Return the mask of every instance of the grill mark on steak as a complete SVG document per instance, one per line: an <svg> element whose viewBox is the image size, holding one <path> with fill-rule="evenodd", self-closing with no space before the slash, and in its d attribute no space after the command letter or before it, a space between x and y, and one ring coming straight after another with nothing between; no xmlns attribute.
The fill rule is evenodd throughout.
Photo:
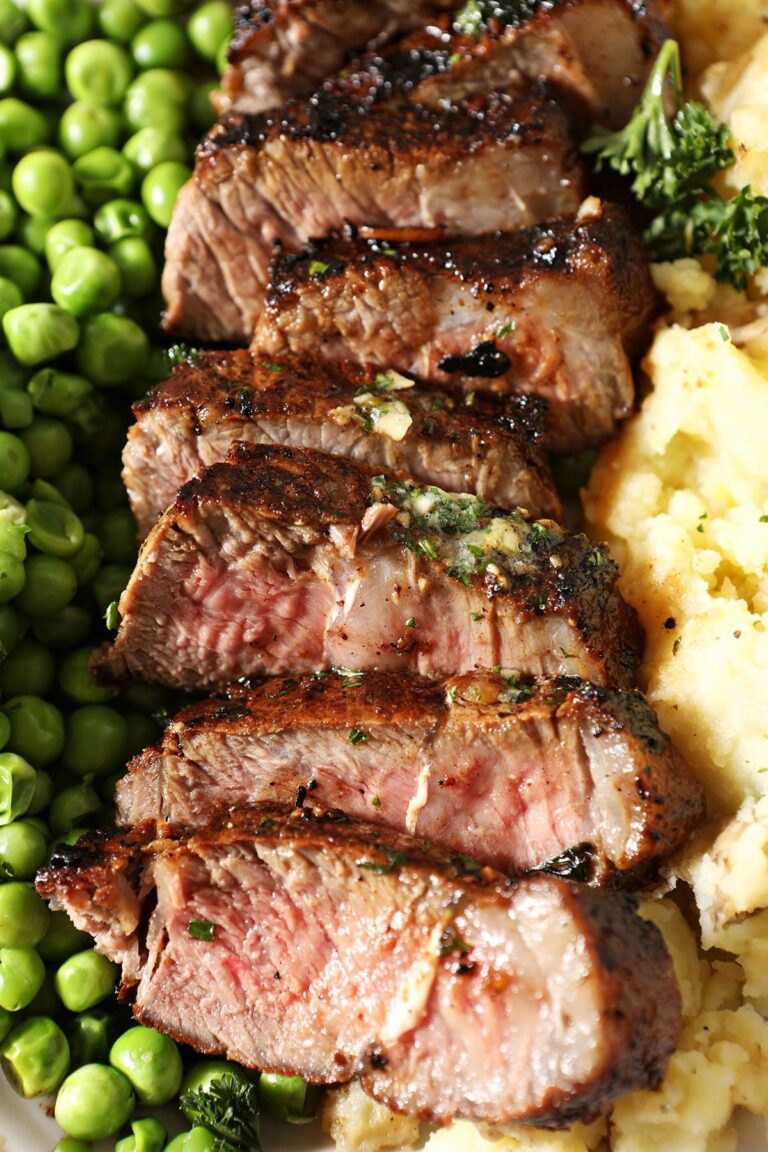
<svg viewBox="0 0 768 1152"><path fill-rule="evenodd" d="M290 97L308 95L375 36L381 43L397 34L421 28L397 46L400 51L431 52L435 59L433 74L420 85L418 99L435 105L479 92L505 91L526 81L545 80L556 86L565 103L582 106L586 115L613 128L626 123L661 43L669 34L670 9L666 0L640 4L630 0L560 0L532 7L524 18L493 19L470 34L454 26L446 9L456 6L436 0L415 4L392 2L372 6L357 0L302 0L301 4L275 0L267 5L253 0L236 11L236 30L218 104L219 109L261 112L278 106Z"/></svg>
<svg viewBox="0 0 768 1152"><path fill-rule="evenodd" d="M646 344L657 305L643 244L622 209L588 200L578 215L492 236L398 243L350 236L332 238L278 258L273 265L270 290L252 344L272 356L308 354L334 362L349 360L391 367L458 391L538 394L547 401L545 442L556 451L576 452L603 442L616 432L618 422L631 412L634 394L631 362Z"/></svg>
<svg viewBox="0 0 768 1152"><path fill-rule="evenodd" d="M229 115L199 148L194 178L181 192L168 235L163 283L166 328L204 339L245 343L251 338L263 301L274 243L295 251L309 240L351 223L398 229L423 228L474 235L575 211L585 192L584 168L566 115L545 91L533 90L514 96L494 94L431 110L410 100L409 89L428 64L421 57L397 73L375 56L364 71L329 85L306 101L292 101L275 116Z"/></svg>
<svg viewBox="0 0 768 1152"><path fill-rule="evenodd" d="M640 640L636 618L615 589L616 567L601 548L548 522L529 524L520 514L489 508L472 497L451 498L432 488L422 492L394 479L376 478L352 461L309 450L235 444L225 462L213 465L185 485L144 542L135 571L119 603L122 622L116 642L96 661L100 677L110 680L146 679L195 690L228 683L244 675L311 671L323 667L412 670L427 674L448 674L498 665L533 674L572 674L601 683L630 684L634 673ZM418 509L435 505L434 520Z"/></svg>
<svg viewBox="0 0 768 1152"><path fill-rule="evenodd" d="M681 1011L672 965L657 928L634 915L634 903L625 894L598 892L544 874L511 883L489 869L467 871L464 860L386 829L309 810L263 805L237 810L200 832L149 821L130 833L88 835L61 861L38 874L38 892L95 935L98 947L123 964L123 982L132 987L136 1017L206 1052L221 1052L247 1065L331 1083L359 1077L365 1090L395 1109L439 1124L459 1116L500 1124L516 1120L555 1127L595 1115L621 1092L659 1084L680 1027ZM188 931L192 919L215 925L211 941L195 939ZM141 906L154 888L157 900L146 934L141 930Z"/></svg>
<svg viewBox="0 0 768 1152"><path fill-rule="evenodd" d="M400 672L283 678L252 687L233 687L225 700L209 700L184 710L169 724L161 743L134 757L116 791L118 822L130 826L150 817L198 826L207 822L212 811L268 800L288 802L295 796L437 842L508 873L537 868L585 843L591 845L585 879L604 884L640 882L653 865L681 845L704 816L704 797L638 691L615 693L574 679L528 680L487 671L435 682Z"/></svg>
<svg viewBox="0 0 768 1152"><path fill-rule="evenodd" d="M449 490L474 492L495 505L527 508L532 516L562 517L562 509L541 444L543 406L534 397L514 398L512 402L467 405L442 391L418 383L402 390L382 391L375 370L349 365L331 365L284 357L278 364L259 354L242 351L198 353L175 369L170 379L154 388L132 408L136 417L123 452L123 477L142 539L185 482L204 467L223 459L234 440L315 448L352 458L374 469L403 471L423 483L431 482ZM401 440L377 433L367 420L368 407L359 405L360 395L373 391L378 406L405 405L413 421Z"/></svg>

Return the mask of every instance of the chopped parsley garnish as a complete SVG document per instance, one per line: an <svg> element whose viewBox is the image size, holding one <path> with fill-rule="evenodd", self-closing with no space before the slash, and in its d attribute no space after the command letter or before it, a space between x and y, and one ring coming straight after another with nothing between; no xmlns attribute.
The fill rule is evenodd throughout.
<svg viewBox="0 0 768 1152"><path fill-rule="evenodd" d="M471 945L461 938L457 936L452 928L446 928L441 935L439 945L439 956L442 958L457 953L465 954L471 950Z"/></svg>
<svg viewBox="0 0 768 1152"><path fill-rule="evenodd" d="M188 925L188 934L195 939L206 941L213 941L216 931L216 925L210 921L204 920L191 920Z"/></svg>
<svg viewBox="0 0 768 1152"><path fill-rule="evenodd" d="M416 620L412 615L406 619L405 623L406 627L411 628L416 628L417 624Z"/></svg>
<svg viewBox="0 0 768 1152"><path fill-rule="evenodd" d="M736 163L727 127L716 119L702 103L683 102L679 45L668 39L659 52L629 124L616 133L596 126L582 150L595 156L596 171L605 166L631 179L631 188L640 201L656 213L645 231L645 239L657 260L672 260L691 255L710 255L715 258L717 279L743 289L749 275L768 265L768 198L754 195L748 185L732 198L725 201L711 184L713 176ZM675 110L671 117L667 115L667 94L672 96Z"/></svg>
<svg viewBox="0 0 768 1152"><path fill-rule="evenodd" d="M323 279L328 273L330 268L329 264L319 260L312 260L309 265L308 273L311 278L316 279Z"/></svg>
<svg viewBox="0 0 768 1152"><path fill-rule="evenodd" d="M369 732L364 729L356 727L351 727L348 733L348 740L354 745L369 741L372 738Z"/></svg>
<svg viewBox="0 0 768 1152"><path fill-rule="evenodd" d="M404 864L408 863L408 857L403 852L388 850L384 850L389 857L389 861L385 863L378 862L366 859L357 860L358 867L379 875L385 875L390 874L396 871Z"/></svg>
<svg viewBox="0 0 768 1152"><path fill-rule="evenodd" d="M513 320L499 328L496 332L496 339L501 339L515 332L517 327L517 322Z"/></svg>
<svg viewBox="0 0 768 1152"><path fill-rule="evenodd" d="M457 30L471 36L477 36L492 21L496 21L503 26L508 25L518 26L534 16L543 0L467 0L454 19L454 25Z"/></svg>
<svg viewBox="0 0 768 1152"><path fill-rule="evenodd" d="M261 362L258 366L272 373L279 373L287 370L285 366L277 363L269 362Z"/></svg>
<svg viewBox="0 0 768 1152"><path fill-rule="evenodd" d="M371 800L371 805L376 809L382 808L382 803L380 798L378 795L374 795Z"/></svg>
<svg viewBox="0 0 768 1152"><path fill-rule="evenodd" d="M117 630L119 623L119 618L118 605L117 601L111 601L107 607L104 616L106 627L111 631Z"/></svg>
<svg viewBox="0 0 768 1152"><path fill-rule="evenodd" d="M200 1088L182 1095L179 1102L183 1111L191 1123L206 1129L214 1136L213 1152L262 1152L259 1125L259 1104L256 1086L226 1073L219 1078L213 1079L206 1088Z"/></svg>

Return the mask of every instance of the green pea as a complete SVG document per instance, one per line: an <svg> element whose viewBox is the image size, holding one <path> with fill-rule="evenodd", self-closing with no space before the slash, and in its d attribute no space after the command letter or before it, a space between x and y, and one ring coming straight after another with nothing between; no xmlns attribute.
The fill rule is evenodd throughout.
<svg viewBox="0 0 768 1152"><path fill-rule="evenodd" d="M75 827L93 823L101 808L101 800L91 784L84 781L61 790L56 794L51 802L48 817L51 829L55 836L60 837ZM2 790L0 786L0 818L2 811ZM2 779L0 766L0 784Z"/></svg>
<svg viewBox="0 0 768 1152"><path fill-rule="evenodd" d="M47 905L37 894L32 884L24 881L12 880L0 885L0 948L24 948L36 946L44 936L48 926L49 914Z"/></svg>
<svg viewBox="0 0 768 1152"><path fill-rule="evenodd" d="M120 471L115 466L114 461L100 467L97 474L98 503L99 509L105 512L120 507L127 507L127 494L122 482Z"/></svg>
<svg viewBox="0 0 768 1152"><path fill-rule="evenodd" d="M51 217L43 216L28 216L24 215L18 225L17 230L18 238L37 256L43 256L46 236L55 221Z"/></svg>
<svg viewBox="0 0 768 1152"><path fill-rule="evenodd" d="M17 66L15 54L9 48L4 45L0 45L0 92L4 95L13 89L17 76Z"/></svg>
<svg viewBox="0 0 768 1152"><path fill-rule="evenodd" d="M9 391L0 391L0 422L6 429L15 430L28 427L34 419L34 412L30 398L25 392Z"/></svg>
<svg viewBox="0 0 768 1152"><path fill-rule="evenodd" d="M187 33L194 48L204 59L214 62L218 48L227 37L231 37L233 29L233 7L224 0L211 0L202 4L190 15L187 27Z"/></svg>
<svg viewBox="0 0 768 1152"><path fill-rule="evenodd" d="M23 441L8 431L0 431L0 489L7 492L14 492L22 485L29 475L31 461L29 452Z"/></svg>
<svg viewBox="0 0 768 1152"><path fill-rule="evenodd" d="M114 1134L129 1120L134 1108L134 1098L129 1081L117 1070L105 1065L89 1064L78 1068L67 1077L59 1089L56 1100L54 1113L56 1121L67 1134L77 1139L94 1140L104 1139Z"/></svg>
<svg viewBox="0 0 768 1152"><path fill-rule="evenodd" d="M13 44L29 25L24 11L12 0L0 0L0 41L6 44Z"/></svg>
<svg viewBox="0 0 768 1152"><path fill-rule="evenodd" d="M55 681L56 670L54 658L44 645L29 637L25 637L6 658L0 669L0 690L5 697L21 694L45 696Z"/></svg>
<svg viewBox="0 0 768 1152"><path fill-rule="evenodd" d="M125 238L146 238L154 233L154 229L147 213L139 202L126 199L116 199L103 204L97 211L94 218L94 224L100 239L106 244L113 244Z"/></svg>
<svg viewBox="0 0 768 1152"><path fill-rule="evenodd" d="M0 752L0 825L7 825L27 812L34 795L36 779L35 768L20 756L7 752Z"/></svg>
<svg viewBox="0 0 768 1152"><path fill-rule="evenodd" d="M138 711L126 711L124 714L127 726L127 743L125 751L126 762L135 755L142 751L150 745L155 743L161 737L161 729L151 716Z"/></svg>
<svg viewBox="0 0 768 1152"><path fill-rule="evenodd" d="M143 70L161 68L175 69L184 67L188 60L189 52L187 39L182 28L177 22L166 19L158 19L150 22L137 32L131 41L131 53L137 67Z"/></svg>
<svg viewBox="0 0 768 1152"><path fill-rule="evenodd" d="M188 114L189 83L184 74L167 69L151 69L140 74L130 85L125 95L124 112L127 123L135 132L144 127L162 127L171 132L182 133L186 125Z"/></svg>
<svg viewBox="0 0 768 1152"><path fill-rule="evenodd" d="M99 610L102 615L113 601L118 601L132 574L132 570L129 566L117 565L104 565L99 571L92 583L92 590Z"/></svg>
<svg viewBox="0 0 768 1152"><path fill-rule="evenodd" d="M43 1016L33 1016L23 1021L14 1028L0 1047L0 1063L10 1084L18 1094L26 1098L36 1097L54 1092L69 1071L70 1059L69 1044L63 1031L53 1020Z"/></svg>
<svg viewBox="0 0 768 1152"><path fill-rule="evenodd" d="M211 1059L197 1062L184 1074L181 1090L181 1096L198 1090L207 1091L213 1082L230 1077L241 1083L249 1084L253 1083L253 1079L245 1069L234 1063L218 1059ZM187 1115L182 1106L181 1111Z"/></svg>
<svg viewBox="0 0 768 1152"><path fill-rule="evenodd" d="M4 748L10 737L10 723L4 714L0 714L3 717L0 720L0 748ZM2 867L0 864L0 880L2 880Z"/></svg>
<svg viewBox="0 0 768 1152"><path fill-rule="evenodd" d="M28 615L33 617L50 615L59 611L71 601L77 589L77 577L72 565L56 557L44 555L33 555L27 560L24 587L17 597L18 607Z"/></svg>
<svg viewBox="0 0 768 1152"><path fill-rule="evenodd" d="M79 586L87 586L92 582L99 572L102 562L102 552L101 545L97 537L91 533L86 533L81 548L71 561L76 577Z"/></svg>
<svg viewBox="0 0 768 1152"><path fill-rule="evenodd" d="M136 554L136 522L129 508L119 507L109 511L100 518L97 530L106 560L111 563L128 564L135 562Z"/></svg>
<svg viewBox="0 0 768 1152"><path fill-rule="evenodd" d="M117 44L101 40L91 40L80 43L70 51L65 62L65 72L67 87L74 98L97 104L116 105L122 100L133 74L133 65L127 52Z"/></svg>
<svg viewBox="0 0 768 1152"><path fill-rule="evenodd" d="M18 245L2 245L0 249L0 275L9 279L19 287L25 300L29 300L37 290L42 276L42 267L39 261L33 253Z"/></svg>
<svg viewBox="0 0 768 1152"><path fill-rule="evenodd" d="M0 875L18 880L31 880L45 861L47 854L47 841L45 836L31 821L17 820L12 823L0 826Z"/></svg>
<svg viewBox="0 0 768 1152"><path fill-rule="evenodd" d="M83 643L92 630L92 619L86 608L79 605L71 604L50 616L35 619L32 623L32 630L34 637L47 648L57 651L66 650Z"/></svg>
<svg viewBox="0 0 768 1152"><path fill-rule="evenodd" d="M0 241L5 239L12 233L17 221L17 212L15 203L8 191L0 190Z"/></svg>
<svg viewBox="0 0 768 1152"><path fill-rule="evenodd" d="M34 949L22 949L0 948L0 1007L14 1013L26 1007L34 998L42 986L45 976L45 968L43 962Z"/></svg>
<svg viewBox="0 0 768 1152"><path fill-rule="evenodd" d="M127 383L142 372L148 356L149 348L147 337L141 328L132 320L107 313L102 313L85 320L77 356L79 370L99 387L110 387Z"/></svg>
<svg viewBox="0 0 768 1152"><path fill-rule="evenodd" d="M82 523L78 516L69 508L46 501L30 500L27 505L27 524L29 528L29 542L44 554L66 559L72 557L79 551L84 539L84 531Z"/></svg>
<svg viewBox="0 0 768 1152"><path fill-rule="evenodd" d="M22 305L6 313L2 320L3 330L12 353L23 364L33 366L55 358L72 349L78 344L79 328L76 320L64 310L55 304L38 303Z"/></svg>
<svg viewBox="0 0 768 1152"><path fill-rule="evenodd" d="M0 277L0 320L9 311L22 305L23 303L23 297L21 291L15 283L6 277Z"/></svg>
<svg viewBox="0 0 768 1152"><path fill-rule="evenodd" d="M100 146L116 147L121 137L121 126L119 112L105 105L76 101L63 111L59 124L59 142L64 152L73 160L80 158Z"/></svg>
<svg viewBox="0 0 768 1152"><path fill-rule="evenodd" d="M13 1026L13 1015L6 1010L0 1008L0 1044L4 1040L11 1030Z"/></svg>
<svg viewBox="0 0 768 1152"><path fill-rule="evenodd" d="M8 700L2 707L11 724L11 735L7 745L8 751L24 758L36 768L44 768L58 758L62 751L65 741L64 721L61 712L49 701L35 695L18 695Z"/></svg>
<svg viewBox="0 0 768 1152"><path fill-rule="evenodd" d="M51 294L58 305L78 318L104 311L114 303L121 291L121 279L118 267L108 255L94 248L74 248L65 254L58 263L51 282Z"/></svg>
<svg viewBox="0 0 768 1152"><path fill-rule="evenodd" d="M145 176L141 189L142 200L151 218L163 228L167 228L170 224L176 200L180 191L191 177L192 173L188 166L172 161L167 161L158 165Z"/></svg>
<svg viewBox="0 0 768 1152"><path fill-rule="evenodd" d="M19 615L11 604L2 604L0 608L0 656L5 661L22 638L24 627Z"/></svg>
<svg viewBox="0 0 768 1152"><path fill-rule="evenodd" d="M53 794L53 784L52 779L49 773L43 769L37 771L35 785L35 789L32 800L27 811L27 816L35 816L48 807L51 801Z"/></svg>
<svg viewBox="0 0 768 1152"><path fill-rule="evenodd" d="M23 506L17 505L10 497L6 497L5 517L0 518L0 552L10 555L17 559L24 559L27 553L26 542L27 529L23 521Z"/></svg>
<svg viewBox="0 0 768 1152"><path fill-rule="evenodd" d="M53 273L65 254L75 248L92 247L96 241L93 229L84 221L76 219L65 219L54 224L47 234L45 242L45 254L49 269Z"/></svg>
<svg viewBox="0 0 768 1152"><path fill-rule="evenodd" d="M37 100L56 100L62 95L63 87L61 52L61 42L54 36L42 31L24 33L16 42L15 51L20 87L23 93Z"/></svg>
<svg viewBox="0 0 768 1152"><path fill-rule="evenodd" d="M67 1028L72 1057L72 1065L76 1067L91 1063L107 1063L110 1048L118 1032L118 1023L113 1013L103 1008L97 1008L80 1014Z"/></svg>
<svg viewBox="0 0 768 1152"><path fill-rule="evenodd" d="M203 1127L196 1126L188 1131L180 1134L175 1137L166 1145L165 1152L215 1152L216 1148L215 1138L211 1132Z"/></svg>
<svg viewBox="0 0 768 1152"><path fill-rule="evenodd" d="M122 1072L129 1080L139 1101L148 1105L161 1105L171 1100L178 1093L182 1080L182 1062L178 1047L172 1039L150 1028L139 1026L128 1029L117 1039L110 1050L109 1063Z"/></svg>
<svg viewBox="0 0 768 1152"><path fill-rule="evenodd" d="M189 160L189 149L180 135L160 125L143 127L127 140L123 147L123 153L132 164L142 172L146 173L162 162L169 161L183 162Z"/></svg>
<svg viewBox="0 0 768 1152"><path fill-rule="evenodd" d="M53 1147L53 1152L92 1152L92 1147L91 1143L71 1138L72 1137L64 1137Z"/></svg>
<svg viewBox="0 0 768 1152"><path fill-rule="evenodd" d="M36 411L45 415L57 417L67 417L72 414L92 391L92 385L84 377L69 373L60 372L52 368L43 368L33 375L27 384L27 392Z"/></svg>
<svg viewBox="0 0 768 1152"><path fill-rule="evenodd" d="M150 294L159 282L159 272L153 251L147 242L139 237L127 237L115 243L108 252L119 270L122 282L122 288L125 295L132 298L143 298Z"/></svg>
<svg viewBox="0 0 768 1152"><path fill-rule="evenodd" d="M82 464L72 461L54 477L54 483L56 488L76 513L81 514L91 508L94 498L94 481L89 471ZM81 376L73 379L84 380ZM83 396L90 394L90 383L89 390Z"/></svg>
<svg viewBox="0 0 768 1152"><path fill-rule="evenodd" d="M38 953L45 962L58 964L89 946L90 938L87 933L76 928L65 911L51 911L49 915L49 922L45 935L37 946Z"/></svg>
<svg viewBox="0 0 768 1152"><path fill-rule="evenodd" d="M21 433L21 438L30 455L30 469L33 476L40 477L54 477L69 463L73 449L72 436L65 424L61 421L45 415L40 415L35 417L32 425ZM24 306L32 308L37 306Z"/></svg>
<svg viewBox="0 0 768 1152"><path fill-rule="evenodd" d="M158 685L136 684L126 687L122 692L121 698L127 705L148 713L168 712L171 707L171 698L169 690Z"/></svg>
<svg viewBox="0 0 768 1152"><path fill-rule="evenodd" d="M131 1122L132 1134L116 1142L115 1147L115 1152L160 1152L165 1147L167 1135L165 1130L158 1120L151 1117L145 1117Z"/></svg>
<svg viewBox="0 0 768 1152"><path fill-rule="evenodd" d="M127 724L123 715L115 709L103 704L86 704L72 712L67 720L66 737L62 758L65 767L76 776L106 776L124 765L127 742Z"/></svg>
<svg viewBox="0 0 768 1152"><path fill-rule="evenodd" d="M57 992L65 1007L71 1011L80 1012L88 1010L112 994L119 974L119 967L104 956L98 953L91 947L68 957L58 968L55 975L55 984Z"/></svg>
<svg viewBox="0 0 768 1152"><path fill-rule="evenodd" d="M86 201L92 205L99 205L117 196L129 196L135 183L133 168L120 152L113 148L101 146L74 161L73 170L80 190Z"/></svg>
<svg viewBox="0 0 768 1152"><path fill-rule="evenodd" d="M86 39L92 31L94 19L93 9L88 0L28 0L27 10L30 19L35 26L54 35L64 44L74 44Z"/></svg>
<svg viewBox="0 0 768 1152"><path fill-rule="evenodd" d="M74 182L71 169L65 158L58 152L47 149L28 154L19 161L14 170L12 180L13 192L20 206L32 216L50 217L61 216L69 205L74 191Z"/></svg>
<svg viewBox="0 0 768 1152"><path fill-rule="evenodd" d="M59 670L59 683L64 693L77 704L89 704L104 703L114 697L116 693L115 689L102 685L94 678L89 669L89 664L94 652L94 648L80 648L69 653L62 663Z"/></svg>
<svg viewBox="0 0 768 1152"><path fill-rule="evenodd" d="M314 1117L322 1095L322 1089L316 1085L311 1085L300 1076L286 1076L273 1073L264 1073L259 1077L258 1088L259 1100L266 1113L283 1122L298 1124L309 1123Z"/></svg>
<svg viewBox="0 0 768 1152"><path fill-rule="evenodd" d="M49 127L45 116L37 109L14 97L8 97L0 101L0 142L11 152L21 153L45 144L49 137Z"/></svg>
<svg viewBox="0 0 768 1152"><path fill-rule="evenodd" d="M0 604L4 603L15 598L23 588L26 580L26 574L24 563L6 554L0 554Z"/></svg>
<svg viewBox="0 0 768 1152"><path fill-rule="evenodd" d="M192 96L191 115L193 125L202 131L207 131L215 124L217 117L216 109L213 102L214 93L219 90L220 84L214 81L195 85Z"/></svg>
<svg viewBox="0 0 768 1152"><path fill-rule="evenodd" d="M222 76L228 67L230 44L230 37L227 36L220 44L217 50L214 62L218 76Z"/></svg>
<svg viewBox="0 0 768 1152"><path fill-rule="evenodd" d="M109 38L127 44L147 19L146 15L134 0L105 0L98 6L97 17L101 30Z"/></svg>

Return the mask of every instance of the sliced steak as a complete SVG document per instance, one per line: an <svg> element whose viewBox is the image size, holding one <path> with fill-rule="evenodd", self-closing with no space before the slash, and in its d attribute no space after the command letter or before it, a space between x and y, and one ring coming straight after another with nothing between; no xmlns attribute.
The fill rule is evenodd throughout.
<svg viewBox="0 0 768 1152"><path fill-rule="evenodd" d="M271 680L254 688L234 687L226 698L193 705L170 722L161 744L135 757L116 789L118 821L129 826L151 817L198 826L209 821L212 810L271 800L289 803L296 798L427 838L506 872L517 873L546 865L597 883L641 881L651 866L682 844L704 815L703 793L657 724L655 716L638 692L613 692L573 679L531 680L493 672L469 674L446 681L426 680L400 672L317 676Z"/></svg>
<svg viewBox="0 0 768 1152"><path fill-rule="evenodd" d="M374 39L387 39L417 27L438 15L455 7L455 0L383 0L373 5L367 0L250 0L235 8L235 29L229 52L229 65L224 74L216 102L221 113L231 109L254 113L277 107L291 97L309 95L329 76L339 70L350 56L359 52Z"/></svg>
<svg viewBox="0 0 768 1152"><path fill-rule="evenodd" d="M671 962L657 928L636 916L632 899L542 875L515 882L404 836L344 817L263 805L233 812L219 823L198 832L147 822L131 833L91 833L74 848L61 847L38 879L38 891L96 936L97 946L121 964L138 1019L208 1053L222 1053L246 1065L302 1076L313 1082L343 1082L359 1076L365 1090L395 1109L438 1124L460 1116L497 1123L519 1120L555 1127L596 1114L623 1091L658 1085L681 1025L680 1001Z"/></svg>
<svg viewBox="0 0 768 1152"><path fill-rule="evenodd" d="M498 665L533 674L573 674L599 683L631 683L640 641L635 617L615 589L617 568L601 549L547 521L527 522L519 512L494 511L476 497L457 495L377 476L348 460L313 451L237 443L224 463L214 465L186 484L144 542L135 571L120 601L121 626L117 639L98 661L101 677L119 682L139 678L195 690L228 683L249 674L303 672L332 667L408 670L444 675Z"/></svg>
<svg viewBox="0 0 768 1152"><path fill-rule="evenodd" d="M401 470L423 483L434 483L447 490L472 492L499 506L527 508L531 515L561 519L562 510L543 449L539 445L542 429L542 405L530 396L508 405L474 403L469 405L435 388L417 385L397 374L372 372L350 365L284 359L279 363L241 351L196 354L176 369L170 378L133 406L136 418L123 453L123 476L142 538L184 483L204 467L224 458L233 440L311 447L356 459L375 469Z"/></svg>
<svg viewBox="0 0 768 1152"><path fill-rule="evenodd" d="M329 85L306 101L292 101L276 116L229 115L199 148L194 178L180 194L167 240L163 288L167 304L166 328L203 339L246 343L251 337L262 305L273 246L278 240L289 251L348 223L403 229L441 229L450 234L478 234L575 211L585 192L584 169L565 113L544 93L533 90L517 96L493 95L431 110L408 97L414 83L433 68L430 56L403 54L403 58L369 61L366 70Z"/></svg>
<svg viewBox="0 0 768 1152"><path fill-rule="evenodd" d="M418 100L434 104L492 90L506 91L528 80L546 80L557 86L565 100L581 103L590 118L617 128L628 120L662 40L668 35L669 7L667 0L558 0L520 5L488 0L466 6L457 20L440 12L461 7L446 0L389 0L376 6L357 0L252 0L236 9L236 29L219 99L219 109L258 112L278 106L291 96L308 95L375 37L381 41L432 22L401 46L409 50L433 52L433 74L419 85Z"/></svg>
<svg viewBox="0 0 768 1152"><path fill-rule="evenodd" d="M269 296L254 336L254 346L271 356L304 355L387 366L428 379L445 387L481 392L538 394L548 401L546 443L557 451L575 452L605 441L616 432L617 422L631 411L634 397L632 359L646 345L657 306L643 245L623 210L588 199L578 215L493 236L394 244L388 241L344 237L322 241L275 261Z"/></svg>

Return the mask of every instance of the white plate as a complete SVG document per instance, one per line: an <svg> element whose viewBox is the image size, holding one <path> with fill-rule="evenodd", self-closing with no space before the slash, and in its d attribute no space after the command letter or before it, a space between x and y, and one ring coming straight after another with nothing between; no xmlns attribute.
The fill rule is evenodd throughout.
<svg viewBox="0 0 768 1152"><path fill-rule="evenodd" d="M22 1101L12 1091L0 1074L0 1152L50 1152L61 1137L61 1130L47 1114L51 1102ZM328 1143L316 1124L296 1128L289 1125L275 1125L265 1122L262 1129L264 1152L334 1152L332 1145ZM768 1152L765 1120L745 1114L740 1116L738 1125L741 1136L737 1152ZM104 1142L95 1147L95 1152L106 1152L113 1147L113 1142ZM670 1147L664 1152L677 1152L676 1148ZM182 1125L178 1124L173 1130L179 1130Z"/></svg>

